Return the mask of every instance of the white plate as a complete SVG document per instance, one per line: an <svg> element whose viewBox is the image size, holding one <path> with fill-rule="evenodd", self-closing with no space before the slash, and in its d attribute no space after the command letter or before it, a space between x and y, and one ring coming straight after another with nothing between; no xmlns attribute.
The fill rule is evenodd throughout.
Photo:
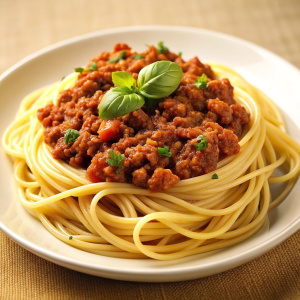
<svg viewBox="0 0 300 300"><path fill-rule="evenodd" d="M300 71L277 56L255 45L230 36L210 31L190 28L163 26L150 26L113 29L89 34L60 43L29 56L11 68L0 77L0 131L2 136L4 130L13 119L22 98L31 91L61 79L75 68L86 64L90 58L105 50L111 50L115 43L122 42L127 43L140 52L145 48L145 44L154 44L162 40L174 52L182 51L184 60L197 56L203 61L215 61L231 67L241 74L251 83L257 86L272 98L281 109L287 122L290 135L299 142L300 138L299 114L300 110ZM11 162L1 148L0 157L0 229L20 245L39 256L64 267L94 275L121 280L157 282L187 280L212 275L236 267L261 255L280 243L300 228L300 185L299 181L284 203L270 213L269 223L252 238L238 245L225 249L169 262L164 262L147 259L134 260L104 257L91 254L72 248L53 237L41 224L27 213L18 201L13 178Z"/></svg>

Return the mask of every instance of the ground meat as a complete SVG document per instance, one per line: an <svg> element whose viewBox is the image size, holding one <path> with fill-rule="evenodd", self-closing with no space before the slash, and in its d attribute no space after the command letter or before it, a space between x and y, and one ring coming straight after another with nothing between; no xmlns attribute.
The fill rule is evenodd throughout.
<svg viewBox="0 0 300 300"><path fill-rule="evenodd" d="M218 137L216 132L205 132L199 129L199 133L207 138L207 146L204 150L200 151L197 150L195 145L197 142L196 138L191 138L193 139L187 141L177 157L176 158L176 163L174 169L174 173L181 179L186 179L208 173L216 169L219 154L218 143Z"/></svg>
<svg viewBox="0 0 300 300"><path fill-rule="evenodd" d="M217 123L224 124L229 124L232 120L232 114L233 112L231 107L226 103L222 101L221 102L218 98L216 99L209 99L207 102L207 106L208 110L214 113L219 116L219 122Z"/></svg>
<svg viewBox="0 0 300 300"><path fill-rule="evenodd" d="M245 108L239 104L233 104L229 107L231 107L233 111L233 116L237 119L241 120L241 123L244 124L249 123L250 119L249 114L247 113Z"/></svg>
<svg viewBox="0 0 300 300"><path fill-rule="evenodd" d="M187 112L187 109L186 105L180 102L176 99L173 98L169 98L159 103L159 108L160 108L162 112L162 116L168 121L172 121L174 117L185 117Z"/></svg>
<svg viewBox="0 0 300 300"><path fill-rule="evenodd" d="M149 180L148 181L148 188L151 190L163 191L168 189L180 180L178 176L174 175L171 170L167 169L160 168L156 168L153 174Z"/></svg>
<svg viewBox="0 0 300 300"><path fill-rule="evenodd" d="M233 87L230 83L230 82L226 77L225 79L217 80L210 81L209 84L208 88L204 90L205 97L211 99L215 99L217 98L222 101L228 104L229 105L234 104L236 103L233 97Z"/></svg>
<svg viewBox="0 0 300 300"><path fill-rule="evenodd" d="M208 173L216 169L218 161L229 155L237 154L240 148L238 140L242 133L245 124L249 123L249 116L244 107L236 103L233 96L233 88L228 79L216 79L210 66L203 63L196 57L186 61L176 54L167 50L159 54L156 47L150 46L142 53L133 52L127 44L116 44L112 52L103 52L91 60L85 70L79 74L77 80L72 88L62 91L59 96L57 105L49 104L38 111L37 116L45 128L44 135L44 142L52 146L52 154L54 158L63 160L75 167L82 167L87 169L87 178L93 182L128 182L142 188L147 188L152 191L165 191L181 179L185 179ZM136 80L142 68L158 60L169 60L178 64L183 69L183 76L180 84L174 93L167 97L153 102L151 109L145 106L126 115L112 120L101 120L98 115L98 107L104 94L113 87L112 72L119 71L129 72ZM80 135L76 140L66 144L64 137L66 131L71 128L78 131ZM194 83L203 73L207 75L208 87L204 89L198 88ZM197 150L198 138L201 134L207 141L207 148ZM110 59L120 57L121 51L125 51L125 56L114 63L109 62ZM115 165L110 163L113 154L119 157L119 163ZM98 70L92 71L87 70L92 63L96 64ZM168 150L169 155L160 154L159 147ZM138 60L133 57L138 54L143 55Z"/></svg>
<svg viewBox="0 0 300 300"><path fill-rule="evenodd" d="M150 178L150 177L147 172L145 168L143 166L142 168L135 170L132 174L132 183L137 186L140 187L144 188L148 188L147 184Z"/></svg>
<svg viewBox="0 0 300 300"><path fill-rule="evenodd" d="M186 128L193 127L201 125L204 119L204 114L200 112L196 111L192 111L188 113L187 117L184 118L180 117L175 117L173 120L173 124L177 127L182 127Z"/></svg>
<svg viewBox="0 0 300 300"><path fill-rule="evenodd" d="M237 118L233 117L233 121L229 123L229 124L226 128L232 131L236 136L240 136L241 135L243 130L243 126L241 120Z"/></svg>
<svg viewBox="0 0 300 300"><path fill-rule="evenodd" d="M146 163L155 168L157 165L159 161L159 156L157 147L152 146L147 144L143 146L139 145L135 147L128 148L126 149L124 154L126 158L125 162L122 164L126 167L135 169Z"/></svg>
<svg viewBox="0 0 300 300"><path fill-rule="evenodd" d="M124 123L128 125L130 127L138 131L141 129L148 129L153 130L154 128L154 126L150 118L141 108L130 113L123 117L123 119Z"/></svg>

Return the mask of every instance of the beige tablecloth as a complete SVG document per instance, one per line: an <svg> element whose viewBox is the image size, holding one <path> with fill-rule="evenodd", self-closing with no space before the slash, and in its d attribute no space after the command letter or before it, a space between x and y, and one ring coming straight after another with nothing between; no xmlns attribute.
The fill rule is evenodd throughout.
<svg viewBox="0 0 300 300"><path fill-rule="evenodd" d="M209 0L205 1L191 0L152 0L148 1L136 0L88 0L38 0L0 0L0 73L24 57L46 46L73 36L107 28L135 25L179 25L210 29L230 34L258 44L278 54L300 68L300 0L294 0ZM235 269L213 276L192 281L172 283L141 283L117 281L90 276L66 269L44 260L30 253L17 245L0 232L0 247L1 251L0 266L0 299L209 299L300 299L300 232L298 232L284 242L263 256Z"/></svg>

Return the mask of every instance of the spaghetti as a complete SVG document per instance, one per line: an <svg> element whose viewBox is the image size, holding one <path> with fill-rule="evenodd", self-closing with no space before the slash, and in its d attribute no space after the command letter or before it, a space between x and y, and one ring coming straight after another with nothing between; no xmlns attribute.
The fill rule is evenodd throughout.
<svg viewBox="0 0 300 300"><path fill-rule="evenodd" d="M57 103L60 93L74 85L77 75L73 73L60 82L34 92L23 100L15 120L6 131L3 140L5 150L14 160L14 175L17 182L20 201L30 214L38 218L49 232L65 243L82 250L101 255L124 258L141 258L148 257L160 260L173 260L187 256L223 248L242 242L257 232L265 222L269 210L280 204L289 193L298 177L300 166L300 146L287 134L282 116L273 102L263 93L248 83L230 68L216 64L211 64L216 75L221 78L228 77L234 86L234 99L244 106L250 115L250 122L239 141L240 151L237 155L227 157L219 162L216 171L200 176L180 181L166 191L154 193L127 183L107 182L91 183L86 177L86 169L73 167L61 160L53 159L51 152L51 147L43 142L43 129L36 116L37 110L50 102ZM269 189L271 184L284 184L281 194L273 199ZM211 180L214 172L218 173L218 180Z"/></svg>

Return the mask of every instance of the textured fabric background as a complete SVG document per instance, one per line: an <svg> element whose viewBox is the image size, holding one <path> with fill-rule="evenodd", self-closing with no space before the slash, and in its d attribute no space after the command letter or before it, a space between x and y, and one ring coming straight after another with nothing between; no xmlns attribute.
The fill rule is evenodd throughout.
<svg viewBox="0 0 300 300"><path fill-rule="evenodd" d="M230 34L258 44L278 54L300 68L300 0L294 0L173 0L126 0L62 0L0 0L0 73L24 57L46 46L74 36L107 28L135 25L179 25L210 29ZM0 299L178 299L300 299L300 232L298 232L283 243L263 256L235 269L213 276L192 281L172 283L141 283L117 281L95 277L69 270L46 261L30 253L17 245L0 232Z"/></svg>

